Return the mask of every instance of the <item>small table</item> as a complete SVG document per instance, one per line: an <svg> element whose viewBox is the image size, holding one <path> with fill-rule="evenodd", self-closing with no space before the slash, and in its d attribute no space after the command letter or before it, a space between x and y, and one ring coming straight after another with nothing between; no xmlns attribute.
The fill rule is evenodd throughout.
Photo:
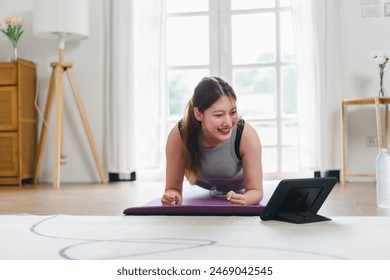
<svg viewBox="0 0 390 280"><path fill-rule="evenodd" d="M388 104L390 104L390 97L366 97L362 98L353 98L343 99L341 103L341 141L342 151L341 182L343 186L346 181L346 176L357 177L375 177L375 174L370 173L366 174L358 173L348 173L346 169L346 159L345 136L345 118L346 110L347 106L352 105L375 105L376 119L378 142L378 148L387 148L388 122ZM382 140L382 130L380 108L381 104L385 105L385 115L384 132L384 136Z"/></svg>

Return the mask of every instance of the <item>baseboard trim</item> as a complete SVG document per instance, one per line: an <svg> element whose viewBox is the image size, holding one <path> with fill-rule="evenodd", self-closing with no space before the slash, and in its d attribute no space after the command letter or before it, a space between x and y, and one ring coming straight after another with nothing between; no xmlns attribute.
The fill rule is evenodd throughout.
<svg viewBox="0 0 390 280"><path fill-rule="evenodd" d="M127 181L135 181L136 179L136 172L133 172L129 173L109 173L109 180L110 182Z"/></svg>

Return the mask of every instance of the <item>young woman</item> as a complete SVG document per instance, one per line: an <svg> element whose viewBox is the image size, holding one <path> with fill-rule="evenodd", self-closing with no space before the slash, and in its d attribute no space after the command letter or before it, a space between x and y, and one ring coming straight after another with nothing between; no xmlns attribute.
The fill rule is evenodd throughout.
<svg viewBox="0 0 390 280"><path fill-rule="evenodd" d="M162 205L180 205L182 201L182 190L184 175L190 183L210 190L214 193L221 193L226 194L226 199L233 205L251 205L258 204L263 196L261 154L262 150L259 138L254 128L238 117L236 103L236 95L230 84L218 77L204 77L196 87L193 95L187 106L185 116L171 131L167 139L166 152L166 181L165 192L161 199Z"/></svg>

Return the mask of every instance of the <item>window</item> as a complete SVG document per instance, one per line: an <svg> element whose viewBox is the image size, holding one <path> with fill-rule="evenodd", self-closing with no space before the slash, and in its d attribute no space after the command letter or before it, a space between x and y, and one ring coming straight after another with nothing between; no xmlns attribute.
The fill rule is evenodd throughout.
<svg viewBox="0 0 390 280"><path fill-rule="evenodd" d="M166 132L184 115L184 109L196 85L202 77L209 75L219 75L231 83L237 94L239 114L256 128L261 139L263 147L263 166L265 177L279 178L287 174L299 172L298 132L296 90L295 45L292 25L291 5L289 0L185 0L165 0L165 50L166 112Z"/></svg>

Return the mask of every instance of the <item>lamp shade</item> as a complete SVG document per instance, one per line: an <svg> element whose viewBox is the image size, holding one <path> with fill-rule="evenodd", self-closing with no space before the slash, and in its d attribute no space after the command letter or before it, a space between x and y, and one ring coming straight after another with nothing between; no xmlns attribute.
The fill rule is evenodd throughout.
<svg viewBox="0 0 390 280"><path fill-rule="evenodd" d="M40 37L58 40L61 36L65 41L76 40L80 40L88 38L89 34L89 0L34 0L33 15L33 31L35 35Z"/></svg>

